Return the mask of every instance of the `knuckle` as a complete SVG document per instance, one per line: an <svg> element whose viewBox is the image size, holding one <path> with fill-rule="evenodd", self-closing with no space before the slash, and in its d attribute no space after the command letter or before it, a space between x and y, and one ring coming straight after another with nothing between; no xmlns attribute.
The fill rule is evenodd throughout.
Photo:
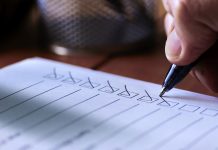
<svg viewBox="0 0 218 150"><path fill-rule="evenodd" d="M178 2L175 6L175 17L179 17L185 15L189 9L190 4L190 0L178 0Z"/></svg>

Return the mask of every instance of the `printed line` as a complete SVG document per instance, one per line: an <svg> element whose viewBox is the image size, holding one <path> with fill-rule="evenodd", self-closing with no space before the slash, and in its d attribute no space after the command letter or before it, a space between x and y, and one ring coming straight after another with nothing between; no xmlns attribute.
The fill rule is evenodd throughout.
<svg viewBox="0 0 218 150"><path fill-rule="evenodd" d="M28 116L29 116L34 113L46 107L47 106L48 106L60 100L62 100L62 99L72 95L73 94L77 93L78 92L82 90L80 89L75 91L74 91L57 99L54 100L46 104L31 111L17 118L16 119L9 122L5 125L1 127L0 126L0 130L10 125L11 124L15 123L15 122L20 120Z"/></svg>
<svg viewBox="0 0 218 150"><path fill-rule="evenodd" d="M211 109L208 108L204 109L204 110L200 112L200 114L208 116L215 117L218 115L218 110L214 109Z"/></svg>
<svg viewBox="0 0 218 150"><path fill-rule="evenodd" d="M181 113L179 113L177 114L172 116L161 122L149 129L139 135L131 140L124 145L126 146L130 146L134 144L140 139L144 137L146 135L150 133L163 125L169 122L170 121L171 121L177 117L181 115Z"/></svg>
<svg viewBox="0 0 218 150"><path fill-rule="evenodd" d="M32 87L39 84L45 82L43 80L38 82L28 86L15 92L1 98L0 97L0 101L1 101L7 98L20 92Z"/></svg>
<svg viewBox="0 0 218 150"><path fill-rule="evenodd" d="M91 132L95 129L99 127L103 124L110 120L111 119L120 115L123 113L124 113L132 109L137 107L138 105L139 107L139 104L135 104L137 105L134 105L117 113L100 122L96 124L91 128L90 129L86 129L80 132L75 136L70 138L67 140L66 140L63 142L55 146L50 150L57 150L62 148L66 146L66 145L70 145L71 144L77 140L81 139L83 137Z"/></svg>
<svg viewBox="0 0 218 150"><path fill-rule="evenodd" d="M83 103L93 99L94 98L100 95L101 94L97 94L93 96L82 101L68 107L52 115L48 117L33 125L26 129L24 132L28 131L32 129L41 124L45 123L55 117L62 113L75 107Z"/></svg>
<svg viewBox="0 0 218 150"><path fill-rule="evenodd" d="M90 132L89 130L84 130L80 132L76 135L75 136L65 140L65 141L62 142L56 145L50 149L48 150L58 150L63 149L63 148L72 144L77 140L80 139Z"/></svg>
<svg viewBox="0 0 218 150"><path fill-rule="evenodd" d="M183 148L181 149L184 150L191 149L193 147L197 144L207 136L218 128L218 125L216 125L216 126L211 128L196 138L194 140L188 144Z"/></svg>
<svg viewBox="0 0 218 150"><path fill-rule="evenodd" d="M178 109L180 110L190 112L195 112L201 108L198 106L186 104L184 105Z"/></svg>
<svg viewBox="0 0 218 150"><path fill-rule="evenodd" d="M2 111L0 111L0 115L2 113L4 113L22 104L35 98L46 93L55 89L62 86L63 85L60 85L56 86L52 88L42 92L36 95L21 102L10 107L9 107L6 109Z"/></svg>
<svg viewBox="0 0 218 150"><path fill-rule="evenodd" d="M111 105L119 101L121 99L116 99L118 100L115 100L111 102L97 108L79 117L75 119L74 119L68 123L61 126L52 131L51 131L45 135L42 136L44 137L40 137L38 141L37 139L37 143L43 141L48 138L56 134L57 134L57 133L62 131L62 129L66 128L72 125L82 119L98 111Z"/></svg>
<svg viewBox="0 0 218 150"><path fill-rule="evenodd" d="M23 134L30 131L31 130L36 127L44 123L45 123L55 117L64 112L77 106L94 98L100 95L101 94L97 94L84 100L68 107L64 109L63 110L56 113L42 120L35 124L32 124L34 125L28 127L22 131L17 133L11 136L14 136L13 140L14 139L15 139L19 137ZM30 146L30 148L32 147L28 144L26 144L20 147L22 148L19 149L23 149L24 146L26 149L26 145L29 149ZM0 145L0 146L4 146L2 145Z"/></svg>
<svg viewBox="0 0 218 150"><path fill-rule="evenodd" d="M134 105L117 113L104 120L103 120L95 125L94 124L93 129L95 129L99 127L100 126L113 118L114 118L124 113L129 111L130 110L139 106L141 104L138 104Z"/></svg>
<svg viewBox="0 0 218 150"><path fill-rule="evenodd" d="M95 148L100 145L101 145L106 142L113 137L125 130L129 127L136 123L157 112L160 111L160 108L157 109L152 111L148 113L147 113L144 115L132 121L121 128L120 128L112 133L112 134L109 135L104 138L103 138L96 143L94 144L92 144L85 149Z"/></svg>
<svg viewBox="0 0 218 150"><path fill-rule="evenodd" d="M112 134L110 136L109 135L107 139L111 138L112 137L113 137L121 132L134 124L144 119L149 116L150 116L159 111L160 111L160 108L157 109L152 111L146 114L141 117L140 117L135 120L134 120L121 128L120 129L116 131Z"/></svg>
<svg viewBox="0 0 218 150"><path fill-rule="evenodd" d="M25 145L23 146L18 148L17 150L30 150L32 148L31 145Z"/></svg>
<svg viewBox="0 0 218 150"><path fill-rule="evenodd" d="M196 124L203 120L203 118L200 118L190 123L176 132L171 135L165 139L154 145L151 149L155 149L155 150L159 149L164 145L165 145L170 142L170 141L174 139L186 130Z"/></svg>

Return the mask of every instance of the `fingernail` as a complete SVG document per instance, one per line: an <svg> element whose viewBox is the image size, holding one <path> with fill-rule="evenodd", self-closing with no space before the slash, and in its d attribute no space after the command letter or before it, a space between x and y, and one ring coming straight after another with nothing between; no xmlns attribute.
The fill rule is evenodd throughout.
<svg viewBox="0 0 218 150"><path fill-rule="evenodd" d="M178 37L176 32L175 31L174 29L171 33L172 34L169 34L166 44L166 49L165 47L166 51L166 54L168 58L178 58L180 56L181 52L181 43L179 37Z"/></svg>

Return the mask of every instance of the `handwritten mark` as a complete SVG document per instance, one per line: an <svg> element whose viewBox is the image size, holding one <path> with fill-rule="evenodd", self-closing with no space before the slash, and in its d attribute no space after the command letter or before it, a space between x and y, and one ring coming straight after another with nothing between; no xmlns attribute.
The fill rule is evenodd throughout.
<svg viewBox="0 0 218 150"><path fill-rule="evenodd" d="M65 76L63 75L58 74L56 68L53 68L52 73L49 74L44 76L46 78L56 80L60 79Z"/></svg>
<svg viewBox="0 0 218 150"><path fill-rule="evenodd" d="M94 86L91 81L89 77L88 76L88 81L91 87L94 88Z"/></svg>
<svg viewBox="0 0 218 150"><path fill-rule="evenodd" d="M70 71L68 73L71 80L75 83L76 82L72 75Z"/></svg>
<svg viewBox="0 0 218 150"><path fill-rule="evenodd" d="M142 97L137 99L139 101L143 102L152 103L160 99L152 97L151 96L145 89L145 91L146 95Z"/></svg>
<svg viewBox="0 0 218 150"><path fill-rule="evenodd" d="M130 96L130 92L128 90L126 85L124 86L125 88L125 90L128 95L129 96Z"/></svg>
<svg viewBox="0 0 218 150"><path fill-rule="evenodd" d="M56 68L53 68L53 72L54 78L57 78L57 75Z"/></svg>
<svg viewBox="0 0 218 150"><path fill-rule="evenodd" d="M154 98L151 97L149 93L145 90L145 92L152 102L152 100Z"/></svg>
<svg viewBox="0 0 218 150"><path fill-rule="evenodd" d="M75 84L81 82L79 81L83 81L80 79L74 78L71 73L70 71L68 72L69 78L62 80L62 82L66 83Z"/></svg>
<svg viewBox="0 0 218 150"><path fill-rule="evenodd" d="M113 94L114 91L115 92L114 88L112 87L108 79L107 82L107 83L110 88L111 88Z"/></svg>
<svg viewBox="0 0 218 150"><path fill-rule="evenodd" d="M126 89L124 91L116 95L121 96L127 98L132 98L137 96L138 95L140 94L134 92L130 92L127 88L126 84L124 87Z"/></svg>
<svg viewBox="0 0 218 150"><path fill-rule="evenodd" d="M157 105L165 107L169 107L172 108L178 105L179 103L178 102L170 101L163 101L157 104Z"/></svg>
<svg viewBox="0 0 218 150"><path fill-rule="evenodd" d="M159 97L163 100L163 102L169 106L170 107L171 106L169 102L167 102L163 97Z"/></svg>
<svg viewBox="0 0 218 150"><path fill-rule="evenodd" d="M119 90L118 88L113 87L109 81L108 79L107 82L108 85L105 86L97 90L108 93L113 93Z"/></svg>
<svg viewBox="0 0 218 150"><path fill-rule="evenodd" d="M86 88L93 89L96 87L101 86L99 85L101 84L92 82L90 78L88 76L88 81L80 85L81 86Z"/></svg>

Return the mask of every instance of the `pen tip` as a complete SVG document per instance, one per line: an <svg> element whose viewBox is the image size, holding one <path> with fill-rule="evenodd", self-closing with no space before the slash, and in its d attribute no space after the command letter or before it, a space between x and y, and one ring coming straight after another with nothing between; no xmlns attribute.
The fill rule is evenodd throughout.
<svg viewBox="0 0 218 150"><path fill-rule="evenodd" d="M166 90L166 89L167 88L163 87L159 95L161 97L165 94Z"/></svg>

